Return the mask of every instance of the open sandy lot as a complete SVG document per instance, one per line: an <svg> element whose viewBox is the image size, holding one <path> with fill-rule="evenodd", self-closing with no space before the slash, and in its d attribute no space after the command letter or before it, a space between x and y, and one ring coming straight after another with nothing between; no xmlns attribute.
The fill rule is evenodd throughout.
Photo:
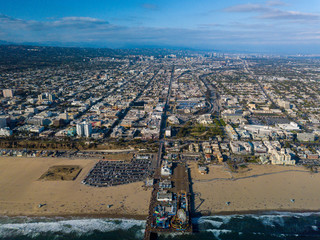
<svg viewBox="0 0 320 240"><path fill-rule="evenodd" d="M29 215L47 216L54 215L101 215L117 217L134 216L144 218L147 214L151 194L151 190L146 191L142 187L143 183L139 182L125 185L103 188L97 188L84 185L80 183L98 160L74 160L55 158L38 158L0 157L0 215ZM75 181L47 181L39 180L40 176L48 170L48 168L55 165L78 165L83 168L79 175ZM40 208L37 206L41 203L46 205ZM108 205L113 205L109 208L108 209Z"/></svg>
<svg viewBox="0 0 320 240"><path fill-rule="evenodd" d="M257 165L249 165L249 168L240 173L232 173L224 166L210 166L208 175L200 175L197 170L196 163L189 163L193 184L193 190L195 194L195 207L197 211L204 214L223 213L266 211L276 210L283 211L320 211L320 193L319 189L320 177L320 173L312 174L303 167L287 166ZM229 206L225 202L230 202ZM294 202L290 201L294 198Z"/></svg>

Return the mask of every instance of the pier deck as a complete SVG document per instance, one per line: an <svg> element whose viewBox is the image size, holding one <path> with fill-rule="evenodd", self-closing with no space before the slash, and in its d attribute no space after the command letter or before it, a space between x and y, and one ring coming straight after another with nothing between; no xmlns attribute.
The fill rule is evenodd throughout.
<svg viewBox="0 0 320 240"><path fill-rule="evenodd" d="M190 201L191 200L191 196L189 184L189 172L186 165L183 163L173 163L173 174L169 178L165 178L161 176L160 171L160 166L155 173L154 179L155 179L152 193L150 203L148 216L146 226L144 239L146 240L157 239L157 233L184 232L192 232ZM175 228L171 225L165 228L161 228L154 225L155 218L154 214L156 206L160 203L157 200L157 194L160 189L159 187L159 183L161 179L167 179L171 180L173 184L173 188L169 190L178 198L181 196L185 196L187 205L185 210L187 214L188 227L185 229L179 229Z"/></svg>

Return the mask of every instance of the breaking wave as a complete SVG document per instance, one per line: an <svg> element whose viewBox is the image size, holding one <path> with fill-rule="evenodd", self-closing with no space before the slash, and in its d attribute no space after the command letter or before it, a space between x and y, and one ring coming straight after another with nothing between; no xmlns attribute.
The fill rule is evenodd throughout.
<svg viewBox="0 0 320 240"><path fill-rule="evenodd" d="M310 213L270 212L260 214L247 214L206 216L192 219L196 233L190 235L186 235L182 233L164 234L159 234L159 240L186 240L202 239L205 240L264 240L289 240L320 239L320 212ZM97 219L91 219L75 218L71 219L61 218L26 218L0 218L0 240L79 240L98 240L102 239L123 240L134 240L143 239L145 225L145 221L141 220L123 219L109 219L105 218Z"/></svg>
<svg viewBox="0 0 320 240"><path fill-rule="evenodd" d="M222 234L225 234L233 232L231 230L221 229L209 229L205 231L210 232L216 237L214 238L216 238L220 240L220 237L218 237Z"/></svg>
<svg viewBox="0 0 320 240"><path fill-rule="evenodd" d="M281 212L268 212L261 214L225 215L208 216L195 219L193 222L198 224L199 232L202 233L211 233L215 239L219 240L228 239L304 239L320 239L320 212L301 213ZM210 239L205 237L202 239Z"/></svg>
<svg viewBox="0 0 320 240"><path fill-rule="evenodd" d="M25 236L33 238L37 237L41 235L58 233L61 234L72 234L78 236L85 234L90 234L94 232L108 232L120 230L127 230L135 228L137 237L143 236L144 233L145 221L129 219L63 219L65 220L50 218L43 218L39 219L27 218L19 218L13 219L7 218L8 221L6 223L3 218L0 224L0 238L11 238L21 236Z"/></svg>

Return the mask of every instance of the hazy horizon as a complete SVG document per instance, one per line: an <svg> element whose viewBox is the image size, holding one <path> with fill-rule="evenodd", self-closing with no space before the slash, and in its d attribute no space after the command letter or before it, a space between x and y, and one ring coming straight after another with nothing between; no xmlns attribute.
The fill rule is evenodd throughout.
<svg viewBox="0 0 320 240"><path fill-rule="evenodd" d="M290 1L286 0L264 1L257 0L245 1L238 1L234 0L226 2L204 0L199 2L189 1L106 1L60 1L46 1L32 0L27 2L20 0L1 1L0 14L0 40L18 44L30 43L42 45L115 48L150 48L154 47L177 48L186 48L206 50L234 51L241 52L304 54L320 54L320 33L318 29L320 21L320 2L313 0L306 2L299 0Z"/></svg>

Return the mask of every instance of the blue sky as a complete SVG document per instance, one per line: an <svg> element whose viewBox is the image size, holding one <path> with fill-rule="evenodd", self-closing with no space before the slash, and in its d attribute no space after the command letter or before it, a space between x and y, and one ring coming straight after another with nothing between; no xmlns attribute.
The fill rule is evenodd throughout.
<svg viewBox="0 0 320 240"><path fill-rule="evenodd" d="M300 53L320 53L320 0L272 0L268 1L252 0L232 0L226 1L218 0L162 0L143 1L137 0L115 0L111 1L105 0L53 0L0 0L0 40L18 43L32 42L65 46L91 46L116 48L131 47L184 47L202 49L212 49L246 51L254 51Z"/></svg>

